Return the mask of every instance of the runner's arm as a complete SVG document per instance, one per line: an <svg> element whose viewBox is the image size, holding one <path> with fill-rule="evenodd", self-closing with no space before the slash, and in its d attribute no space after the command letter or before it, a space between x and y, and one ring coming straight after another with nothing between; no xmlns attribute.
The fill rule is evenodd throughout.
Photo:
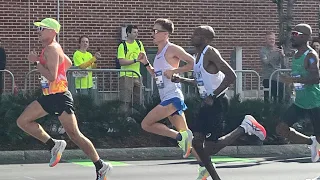
<svg viewBox="0 0 320 180"><path fill-rule="evenodd" d="M173 73L182 73L187 72L193 69L194 63L194 57L185 51L182 47L178 46L172 46L173 50L174 51L176 56L181 60L187 63L187 64L174 70L173 69Z"/></svg>
<svg viewBox="0 0 320 180"><path fill-rule="evenodd" d="M319 84L319 79L320 75L319 70L319 60L318 56L312 53L310 53L306 56L305 61L305 68L309 73L309 75L305 77L293 77L292 82L295 83L300 83L312 85L313 84Z"/></svg>
<svg viewBox="0 0 320 180"><path fill-rule="evenodd" d="M51 82L55 81L57 77L58 72L59 60L59 55L55 47L49 47L51 46L47 47L45 52L44 54L45 58L47 61L47 68L42 65L43 64L38 63L37 66L38 71L47 79Z"/></svg>
<svg viewBox="0 0 320 180"><path fill-rule="evenodd" d="M194 86L198 85L197 84L195 80L195 79L186 78L184 77L180 77L180 82L183 83Z"/></svg>
<svg viewBox="0 0 320 180"><path fill-rule="evenodd" d="M152 77L155 77L155 74L153 66L151 65L145 52L140 52L140 54L138 56L138 61L144 65Z"/></svg>
<svg viewBox="0 0 320 180"><path fill-rule="evenodd" d="M72 66L72 62L69 57L65 54L64 55L66 62L66 68L65 66L66 70L70 68Z"/></svg>
<svg viewBox="0 0 320 180"><path fill-rule="evenodd" d="M213 62L215 64L219 71L220 71L225 74L225 77L220 85L213 93L215 95L220 95L223 91L229 87L231 83L233 83L236 79L236 75L234 71L227 62L223 59L218 50L214 49L210 49L209 54L209 61Z"/></svg>
<svg viewBox="0 0 320 180"><path fill-rule="evenodd" d="M146 68L152 77L156 76L155 75L154 69L150 63L147 67L146 65Z"/></svg>

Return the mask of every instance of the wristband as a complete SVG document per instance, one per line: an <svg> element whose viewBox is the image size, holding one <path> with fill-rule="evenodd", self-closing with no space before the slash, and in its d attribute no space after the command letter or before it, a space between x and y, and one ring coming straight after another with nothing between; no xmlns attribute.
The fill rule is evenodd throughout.
<svg viewBox="0 0 320 180"><path fill-rule="evenodd" d="M34 61L34 66L37 66L39 62L40 61L36 61L35 63Z"/></svg>
<svg viewBox="0 0 320 180"><path fill-rule="evenodd" d="M144 64L144 67L146 67L150 65L151 64L148 63Z"/></svg>
<svg viewBox="0 0 320 180"><path fill-rule="evenodd" d="M136 61L138 60L134 59L134 63L138 62Z"/></svg>

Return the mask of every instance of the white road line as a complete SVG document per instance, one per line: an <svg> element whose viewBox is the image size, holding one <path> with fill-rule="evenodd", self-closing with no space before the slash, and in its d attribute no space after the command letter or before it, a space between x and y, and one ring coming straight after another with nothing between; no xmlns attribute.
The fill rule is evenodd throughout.
<svg viewBox="0 0 320 180"><path fill-rule="evenodd" d="M33 178L30 177L25 176L23 177L31 180L35 180L37 179Z"/></svg>

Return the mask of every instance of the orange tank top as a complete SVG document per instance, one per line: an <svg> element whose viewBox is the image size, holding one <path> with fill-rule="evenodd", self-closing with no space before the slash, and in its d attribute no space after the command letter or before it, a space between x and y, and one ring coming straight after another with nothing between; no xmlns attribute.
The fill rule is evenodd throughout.
<svg viewBox="0 0 320 180"><path fill-rule="evenodd" d="M41 83L42 91L44 95L48 95L52 94L61 93L68 91L68 84L66 75L66 71L65 64L66 60L64 59L62 63L59 64L58 70L58 74L56 79L52 82L48 81L44 76L41 76ZM44 59L44 50L46 49L43 49L40 55L40 64L45 65L46 63L46 61Z"/></svg>

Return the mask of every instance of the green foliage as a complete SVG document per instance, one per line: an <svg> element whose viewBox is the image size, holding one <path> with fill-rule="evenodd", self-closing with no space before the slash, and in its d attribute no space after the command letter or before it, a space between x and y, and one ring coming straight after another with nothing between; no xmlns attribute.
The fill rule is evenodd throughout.
<svg viewBox="0 0 320 180"><path fill-rule="evenodd" d="M87 136L94 141L99 139L100 137L107 136L115 138L120 138L124 136L131 135L137 133L139 133L140 129L140 125L129 119L128 118L126 113L122 111L122 106L121 102L117 101L112 101L104 102L98 105L95 104L93 100L90 96L81 95L77 95L75 98L75 104L76 114L80 130ZM137 112L133 115L138 114Z"/></svg>
<svg viewBox="0 0 320 180"><path fill-rule="evenodd" d="M174 140L144 132L141 128L140 124L143 119L152 108L159 104L159 97L155 96L143 107L138 105L134 105L133 113L127 114L122 110L122 104L118 101L110 101L97 105L90 96L78 95L74 97L76 111L79 127L82 133L92 140L95 145L99 148L104 147L127 147L156 146L176 146ZM23 94L13 95L3 95L0 104L0 141L5 145L1 149L21 149L40 148L40 143L19 129L16 124L16 120L23 111L26 106L38 97L41 93L37 93L24 95ZM236 96L230 100L230 109L225 121L226 125L225 133L229 132L238 127L246 114L252 114L259 122L265 126L268 134L268 138L264 144L279 144L278 137L275 132L275 128L280 119L280 117L288 105L273 103L265 103L260 100L248 100L240 101L239 97ZM189 110L185 112L188 124L197 119L201 100L197 97L189 97L185 100ZM56 132L50 132L54 123L60 125L56 117L47 116L37 121L52 135ZM160 121L166 125L170 125L167 119ZM33 145L26 145L28 143Z"/></svg>
<svg viewBox="0 0 320 180"><path fill-rule="evenodd" d="M276 135L275 128L277 124L280 120L280 118L285 111L288 105L277 103L265 103L263 100L255 99L252 100L250 99L242 101L240 100L238 95L230 99L230 105L227 116L225 121L226 125L224 132L230 132L239 126L243 120L245 115L251 115L255 117L257 121L261 123L265 127L267 131L267 143L276 143L271 141L278 141L278 136ZM198 110L200 107L200 99L196 98L186 99L186 104L188 105L188 109L186 112L186 117L189 124L192 120L196 119L198 115Z"/></svg>
<svg viewBox="0 0 320 180"><path fill-rule="evenodd" d="M16 121L25 108L40 95L40 91L36 91L35 93L29 94L23 95L25 94L20 93L16 95L4 95L1 97L0 106L0 138L1 142L5 145L12 144L26 144L26 139L30 139L31 137L20 129L18 127L16 123ZM46 117L41 119L39 122L43 124L44 127L50 126L52 117L48 116Z"/></svg>
<svg viewBox="0 0 320 180"><path fill-rule="evenodd" d="M226 121L227 127L226 132L230 132L240 124L243 119L245 115L250 115L254 116L256 120L262 124L265 128L267 132L267 138L264 144L276 143L280 139L276 133L275 128L278 123L282 119L280 119L283 114L287 108L288 104L274 103L266 103L262 100L255 99L253 100L247 100L240 102L237 97L230 100L232 101Z"/></svg>

